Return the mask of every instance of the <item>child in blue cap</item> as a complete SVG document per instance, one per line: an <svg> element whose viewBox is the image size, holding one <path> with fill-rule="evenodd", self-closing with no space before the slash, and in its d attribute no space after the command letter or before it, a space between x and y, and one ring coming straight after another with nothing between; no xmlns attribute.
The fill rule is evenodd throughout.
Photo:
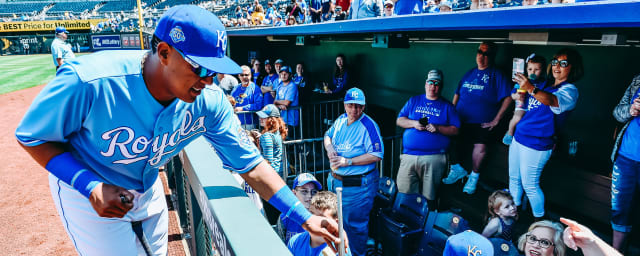
<svg viewBox="0 0 640 256"><path fill-rule="evenodd" d="M294 179L292 191L298 199L303 204L306 209L310 208L311 199L318 191L322 190L322 186L312 174L308 173L302 173ZM286 213L281 213L278 219L277 228L277 233L286 244L294 235L306 231L299 225L298 225L289 218Z"/></svg>

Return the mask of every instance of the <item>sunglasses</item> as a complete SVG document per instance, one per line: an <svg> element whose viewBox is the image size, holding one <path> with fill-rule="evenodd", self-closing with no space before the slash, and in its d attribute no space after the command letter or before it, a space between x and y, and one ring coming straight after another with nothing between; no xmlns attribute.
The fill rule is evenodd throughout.
<svg viewBox="0 0 640 256"><path fill-rule="evenodd" d="M538 243L538 244L540 247L545 249L550 247L554 245L554 243L549 240L545 239L539 239L535 236L531 234L527 234L526 237L526 242L530 244L533 244Z"/></svg>
<svg viewBox="0 0 640 256"><path fill-rule="evenodd" d="M487 51L483 51L479 49L477 50L477 54L481 55L485 57L489 57L491 54L491 53Z"/></svg>
<svg viewBox="0 0 640 256"><path fill-rule="evenodd" d="M551 65L553 66L557 66L559 64L561 65L559 66L565 68L568 67L569 63L567 60L560 60L554 59L551 61Z"/></svg>
<svg viewBox="0 0 640 256"><path fill-rule="evenodd" d="M192 70L195 74L201 78L209 77L213 76L217 73L213 71L201 66L194 61L185 56L181 51L176 48L174 48L177 52L181 54L185 61L191 65Z"/></svg>
<svg viewBox="0 0 640 256"><path fill-rule="evenodd" d="M441 85L441 81L435 80L429 80L428 82L427 80L427 85L435 86L439 86Z"/></svg>
<svg viewBox="0 0 640 256"><path fill-rule="evenodd" d="M250 76L250 74L240 74L237 76Z"/></svg>

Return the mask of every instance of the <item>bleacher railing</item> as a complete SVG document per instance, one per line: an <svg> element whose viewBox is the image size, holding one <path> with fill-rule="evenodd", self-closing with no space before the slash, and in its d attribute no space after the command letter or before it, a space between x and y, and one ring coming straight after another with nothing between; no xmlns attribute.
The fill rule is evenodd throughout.
<svg viewBox="0 0 640 256"><path fill-rule="evenodd" d="M292 255L286 247L240 186L228 170L223 170L221 161L205 138L201 137L191 143L175 158L167 164L166 168L169 179L169 185L173 190L172 201L176 202L181 225L187 241L191 255L249 255L264 255L266 251L270 255Z"/></svg>

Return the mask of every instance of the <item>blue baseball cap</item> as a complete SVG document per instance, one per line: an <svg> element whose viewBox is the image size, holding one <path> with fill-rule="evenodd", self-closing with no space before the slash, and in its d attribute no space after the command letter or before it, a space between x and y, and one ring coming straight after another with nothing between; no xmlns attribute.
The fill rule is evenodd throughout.
<svg viewBox="0 0 640 256"><path fill-rule="evenodd" d="M280 64L284 63L282 59L277 59L275 62L275 64Z"/></svg>
<svg viewBox="0 0 640 256"><path fill-rule="evenodd" d="M280 117L280 112L278 108L273 104L268 104L261 110L256 112L257 115L261 118L276 117Z"/></svg>
<svg viewBox="0 0 640 256"><path fill-rule="evenodd" d="M494 238L489 238L489 240L492 243L494 252L494 256L517 256L519 255L518 251L511 241L509 241L499 238Z"/></svg>
<svg viewBox="0 0 640 256"><path fill-rule="evenodd" d="M279 71L280 72L287 71L285 72L292 73L292 71L290 67L288 66L282 66Z"/></svg>
<svg viewBox="0 0 640 256"><path fill-rule="evenodd" d="M270 61L271 60L267 59L264 61L264 65L265 65L269 64L270 66Z"/></svg>
<svg viewBox="0 0 640 256"><path fill-rule="evenodd" d="M66 29L65 27L61 26L57 27L56 26L55 32L56 34L61 33L67 33L67 34L69 33Z"/></svg>
<svg viewBox="0 0 640 256"><path fill-rule="evenodd" d="M322 190L322 186L312 174L308 173L302 173L295 178L293 184L293 189L298 188L296 187L302 186L310 182L313 182L318 190Z"/></svg>
<svg viewBox="0 0 640 256"><path fill-rule="evenodd" d="M225 28L216 15L209 11L194 5L178 5L167 10L159 20L154 34L161 40L167 43L181 52L186 58L207 69L217 73L230 74L237 74L242 72L241 68L232 60L225 55L227 44L227 36Z"/></svg>
<svg viewBox="0 0 640 256"><path fill-rule="evenodd" d="M443 254L443 256L493 256L494 252L492 243L485 237L471 230L468 230L449 237L447 240Z"/></svg>
<svg viewBox="0 0 640 256"><path fill-rule="evenodd" d="M365 100L365 96L363 92L363 91L358 88L351 88L346 92L344 100L344 103L347 104L353 103L361 105L366 105Z"/></svg>

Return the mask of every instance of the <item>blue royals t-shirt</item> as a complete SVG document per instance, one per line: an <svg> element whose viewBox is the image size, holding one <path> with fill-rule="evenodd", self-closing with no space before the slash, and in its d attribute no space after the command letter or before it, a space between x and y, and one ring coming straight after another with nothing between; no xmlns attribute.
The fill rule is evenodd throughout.
<svg viewBox="0 0 640 256"><path fill-rule="evenodd" d="M302 233L298 234L293 237L288 241L287 246L291 253L296 256L321 256L322 251L327 247L327 244L325 243L315 248L311 248L310 235L307 231ZM352 255L348 247L345 255L350 256Z"/></svg>
<svg viewBox="0 0 640 256"><path fill-rule="evenodd" d="M456 91L459 96L459 101L457 102L456 109L462 123L484 123L492 121L499 109L502 101L505 97L510 96L511 88L511 80L494 67L490 67L483 70L475 68L466 73L461 80Z"/></svg>
<svg viewBox="0 0 640 256"><path fill-rule="evenodd" d="M276 96L275 100L287 100L291 101L290 107L295 107L299 106L298 97L299 99L298 90L298 86L295 82L291 81L286 85L282 82L279 83L276 89ZM288 125L295 126L299 124L299 109L287 109L280 112L284 122Z"/></svg>
<svg viewBox="0 0 640 256"><path fill-rule="evenodd" d="M460 127L460 121L453 105L449 102L441 97L436 100L427 99L425 93L409 99L400 112L398 117L405 117L414 120L418 120L426 116L431 124L438 125L452 126ZM404 130L403 137L403 154L418 155L429 155L445 153L449 149L450 138L440 133L432 133L428 131L419 131L414 128L410 128Z"/></svg>
<svg viewBox="0 0 640 256"><path fill-rule="evenodd" d="M259 87L252 82L249 82L249 86L245 87L241 84L237 86L232 90L231 95L236 101L236 107L242 107L244 111L255 111L260 110L263 106L263 97ZM241 122L241 124L253 124L253 113L244 113L237 115Z"/></svg>
<svg viewBox="0 0 640 256"><path fill-rule="evenodd" d="M630 122L626 130L621 143L619 154L624 156L635 161L640 161L640 151L638 147L640 140L640 118L634 117ZM639 89L631 100L632 104L634 100L640 96L640 90Z"/></svg>
<svg viewBox="0 0 640 256"><path fill-rule="evenodd" d="M273 90L275 91L279 80L279 74L275 73L271 75L268 75L265 77L261 86L272 86ZM267 93L263 94L263 106L265 106L269 104L273 104L274 100L274 97L270 94L272 93Z"/></svg>
<svg viewBox="0 0 640 256"><path fill-rule="evenodd" d="M423 7L423 1L421 0L400 0L395 3L394 12L396 15L417 14L422 13Z"/></svg>
<svg viewBox="0 0 640 256"><path fill-rule="evenodd" d="M332 144L338 155L347 158L351 158L366 154L370 154L378 157L382 159L384 155L384 147L378 126L367 114L363 113L360 119L349 125L346 112L339 117L325 134L325 137L331 138ZM367 165L356 165L339 167L336 173L343 176L363 174L375 168L375 162Z"/></svg>
<svg viewBox="0 0 640 256"><path fill-rule="evenodd" d="M280 214L279 218L285 231L284 238L285 243L289 243L289 241L296 235L305 232L301 225L286 217L285 216L284 214Z"/></svg>
<svg viewBox="0 0 640 256"><path fill-rule="evenodd" d="M514 137L517 142L525 146L536 150L543 151L552 149L555 142L554 137L556 133L566 120L570 111L574 109L576 105L578 97L578 91L574 84L570 84L565 82L555 87L547 85L542 85L542 90L551 93L557 97L559 106L557 107L552 107L542 104L534 97L528 97L527 112L516 126Z"/></svg>

